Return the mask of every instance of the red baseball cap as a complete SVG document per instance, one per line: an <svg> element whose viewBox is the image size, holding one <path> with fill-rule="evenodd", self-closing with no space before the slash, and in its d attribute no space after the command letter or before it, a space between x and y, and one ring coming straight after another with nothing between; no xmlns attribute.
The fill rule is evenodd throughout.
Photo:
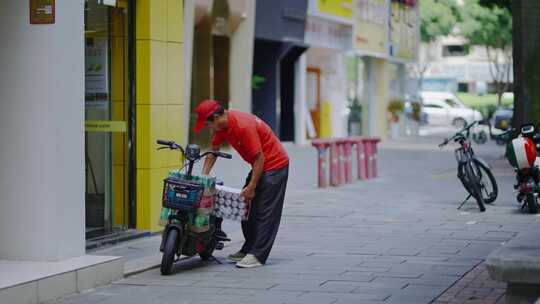
<svg viewBox="0 0 540 304"><path fill-rule="evenodd" d="M217 101L213 100L203 100L195 109L194 111L197 115L197 119L194 128L195 133L199 133L202 128L204 127L205 123L209 116L211 116L220 106L220 105Z"/></svg>

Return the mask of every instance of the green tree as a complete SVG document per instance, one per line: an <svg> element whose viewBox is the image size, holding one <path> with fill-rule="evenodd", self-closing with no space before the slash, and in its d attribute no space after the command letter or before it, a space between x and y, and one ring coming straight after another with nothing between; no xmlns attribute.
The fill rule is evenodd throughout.
<svg viewBox="0 0 540 304"><path fill-rule="evenodd" d="M495 85L498 97L498 105L501 106L502 94L508 89L510 80L510 75L512 63L512 16L510 12L507 8L495 5L491 6L482 6L478 0L466 0L460 25L461 34L467 41L469 46L480 46L485 48L489 62L489 67L492 78Z"/></svg>
<svg viewBox="0 0 540 304"><path fill-rule="evenodd" d="M420 86L423 80L424 75L433 59L433 56L431 50L431 44L439 38L450 35L458 21L461 20L460 12L456 0L422 0L418 2L420 13L420 25L421 41L426 44L426 48L425 58L416 63L409 66L410 70L414 73Z"/></svg>
<svg viewBox="0 0 540 304"><path fill-rule="evenodd" d="M422 42L430 43L436 40L437 38L449 35L452 31L457 22L461 19L459 8L455 0L420 0L419 4L421 24L420 29Z"/></svg>

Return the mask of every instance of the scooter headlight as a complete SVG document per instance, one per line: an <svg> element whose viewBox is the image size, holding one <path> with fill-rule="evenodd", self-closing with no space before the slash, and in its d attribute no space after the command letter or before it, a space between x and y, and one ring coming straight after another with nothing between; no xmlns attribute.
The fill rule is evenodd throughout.
<svg viewBox="0 0 540 304"><path fill-rule="evenodd" d="M200 154L200 148L198 145L194 144L191 144L186 147L186 158L190 159L191 160L196 160L199 158Z"/></svg>

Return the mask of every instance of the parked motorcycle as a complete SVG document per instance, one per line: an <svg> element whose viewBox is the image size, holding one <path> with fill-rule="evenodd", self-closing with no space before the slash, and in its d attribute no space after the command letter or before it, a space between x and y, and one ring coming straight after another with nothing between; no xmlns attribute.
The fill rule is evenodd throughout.
<svg viewBox="0 0 540 304"><path fill-rule="evenodd" d="M207 155L212 154L217 157L232 159L231 155L226 153L211 151L201 154L199 146L194 144L189 144L185 149L173 141L161 140L157 140L157 144L161 145L160 149L164 149L179 150L185 158L187 170L183 178L178 178L170 177L164 180L163 206L172 210L168 218L163 234L160 249L163 254L161 264L161 275L169 275L172 271L174 262L178 261L181 255L191 257L197 254L204 260L209 260L212 256L214 250L222 250L224 241L230 241L230 239L225 238L219 233L220 229L216 229L216 218L210 215L208 223L204 223L209 228L204 231L196 232L188 230L188 223L195 218L196 207L202 200L204 188L202 184L195 181L192 172L194 164L203 158Z"/></svg>
<svg viewBox="0 0 540 304"><path fill-rule="evenodd" d="M505 140L505 137L500 133L500 129L492 126L491 121L487 119L480 122L479 121L479 125L483 126L484 128L478 131L474 130L472 133L472 140L477 144L484 144L490 139L495 141L497 145L504 145L509 141ZM498 131L498 134L493 131Z"/></svg>
<svg viewBox="0 0 540 304"><path fill-rule="evenodd" d="M518 193L517 200L521 205L521 211L527 206L529 213L534 214L538 212L538 198L540 191L540 174L538 153L540 150L540 135L536 131L534 124L525 124L520 129L519 135L507 143L506 156L516 173L516 183L514 187ZM517 130L511 129L504 133L506 136L510 136Z"/></svg>

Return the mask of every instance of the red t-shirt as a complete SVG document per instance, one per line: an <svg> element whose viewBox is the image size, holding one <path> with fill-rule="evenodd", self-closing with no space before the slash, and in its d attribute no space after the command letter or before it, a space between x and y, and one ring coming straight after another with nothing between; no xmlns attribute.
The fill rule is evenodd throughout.
<svg viewBox="0 0 540 304"><path fill-rule="evenodd" d="M284 148L269 126L260 119L254 115L233 110L228 110L228 125L227 129L215 132L212 139L212 146L220 146L226 140L240 155L244 160L252 165L255 157L257 153L262 152L265 158L263 171L265 172L282 168L288 165L289 159L287 154Z"/></svg>

